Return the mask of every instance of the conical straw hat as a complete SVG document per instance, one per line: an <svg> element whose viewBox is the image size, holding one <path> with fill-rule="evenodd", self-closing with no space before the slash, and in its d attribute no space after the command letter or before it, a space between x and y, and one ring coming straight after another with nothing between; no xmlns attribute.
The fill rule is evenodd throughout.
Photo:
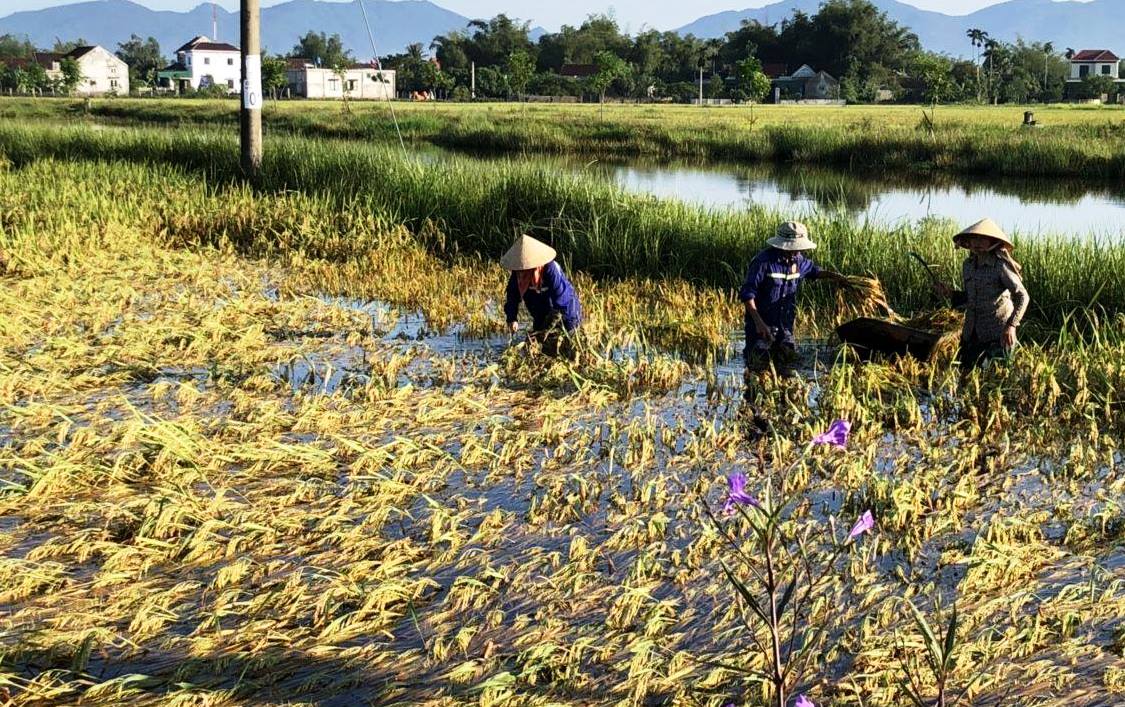
<svg viewBox="0 0 1125 707"><path fill-rule="evenodd" d="M777 227L775 235L766 241L769 246L786 251L803 251L815 249L816 245L809 237L809 231L805 224L791 221L782 223Z"/></svg>
<svg viewBox="0 0 1125 707"><path fill-rule="evenodd" d="M965 236L984 236L1001 242L1011 247L1014 245L1012 241L1006 233L1001 229L999 225L989 218L986 218L968 227L953 237L954 242L959 244L959 239Z"/></svg>
<svg viewBox="0 0 1125 707"><path fill-rule="evenodd" d="M500 261L503 267L510 271L526 270L546 265L556 258L556 251L546 244L527 235L521 235L503 256Z"/></svg>

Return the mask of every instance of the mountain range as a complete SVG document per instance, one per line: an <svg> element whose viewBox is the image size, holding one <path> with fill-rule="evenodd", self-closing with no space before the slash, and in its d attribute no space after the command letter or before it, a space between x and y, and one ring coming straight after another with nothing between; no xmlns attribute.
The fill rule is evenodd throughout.
<svg viewBox="0 0 1125 707"><path fill-rule="evenodd" d="M970 56L973 50L964 33L971 28L981 28L995 38L1010 42L1020 37L1030 41L1052 41L1058 47L1109 49L1125 55L1125 0L1094 0L1087 2L1044 0L1009 0L960 17L923 10L897 0L872 0L882 11L917 34L925 48L955 56ZM0 18L0 32L26 36L39 47L51 47L57 38L65 40L83 39L113 49L132 34L155 37L167 54L196 35L212 35L212 4L202 4L187 12L155 11L130 0L96 0L15 13ZM346 47L362 60L373 54L358 2L329 2L322 0L292 0L262 9L262 44L273 53L288 52L300 36L310 30L340 35ZM425 0L364 0L380 55L398 52L413 42L428 47L434 36L465 28L470 19ZM761 8L729 11L703 17L675 31L700 37L720 37L749 19L772 25L792 15L794 9L814 14L823 0L783 0ZM238 14L217 8L218 39L238 44ZM532 31L533 41L544 32L540 27Z"/></svg>
<svg viewBox="0 0 1125 707"><path fill-rule="evenodd" d="M93 0L32 11L19 12L0 18L0 34L9 33L27 37L38 47L51 47L57 38L68 41L80 38L113 50L132 34L155 37L166 55L198 34L212 37L212 4L201 4L188 12L156 11L129 0ZM261 37L263 48L271 53L287 53L308 30L340 35L345 46L360 60L371 59L372 51L360 6L355 2L327 2L320 0L292 0L261 9ZM379 55L395 53L416 42L428 48L435 35L465 28L470 19L424 0L364 0ZM214 10L218 28L218 40L239 45L239 14L218 7Z"/></svg>
<svg viewBox="0 0 1125 707"><path fill-rule="evenodd" d="M965 33L972 27L985 30L994 38L1011 43L1020 37L1030 41L1051 41L1058 47L1110 49L1125 56L1125 0L1095 0L1088 2L1045 0L1011 0L990 6L967 15L955 16L924 10L896 0L870 0L892 19L916 33L925 49L955 56L970 56L973 50ZM824 0L783 0L760 8L723 12L701 18L676 30L682 34L693 34L698 37L719 37L738 28L743 20L757 21L767 25L775 24L792 15L794 9L814 14Z"/></svg>

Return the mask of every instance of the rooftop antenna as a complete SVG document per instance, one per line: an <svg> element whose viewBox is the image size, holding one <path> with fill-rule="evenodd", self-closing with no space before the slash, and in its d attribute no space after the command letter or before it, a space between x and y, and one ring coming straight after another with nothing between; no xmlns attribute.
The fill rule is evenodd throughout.
<svg viewBox="0 0 1125 707"><path fill-rule="evenodd" d="M212 2L212 41L218 42L217 19L217 4L214 2Z"/></svg>

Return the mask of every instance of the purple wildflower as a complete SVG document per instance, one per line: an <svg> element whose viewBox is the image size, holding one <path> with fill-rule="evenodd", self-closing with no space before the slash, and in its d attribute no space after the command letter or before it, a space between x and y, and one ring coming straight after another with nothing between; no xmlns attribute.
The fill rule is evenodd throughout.
<svg viewBox="0 0 1125 707"><path fill-rule="evenodd" d="M846 420L841 419L833 422L827 431L814 437L812 441L813 445L829 444L841 449L846 448L851 427L851 423Z"/></svg>
<svg viewBox="0 0 1125 707"><path fill-rule="evenodd" d="M759 504L754 497L745 492L746 478L744 474L736 472L728 477L729 491L725 502L722 511L726 516L735 513L735 504L750 505L758 508Z"/></svg>
<svg viewBox="0 0 1125 707"><path fill-rule="evenodd" d="M848 535L848 539L854 539L874 528L874 517L869 509L856 521Z"/></svg>
<svg viewBox="0 0 1125 707"><path fill-rule="evenodd" d="M816 707L815 703L814 703L808 698L804 694L798 695L798 697L793 707Z"/></svg>

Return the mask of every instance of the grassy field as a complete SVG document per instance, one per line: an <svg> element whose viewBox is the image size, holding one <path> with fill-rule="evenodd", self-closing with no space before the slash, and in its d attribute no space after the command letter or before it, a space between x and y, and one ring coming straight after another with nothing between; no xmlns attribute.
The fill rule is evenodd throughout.
<svg viewBox="0 0 1125 707"><path fill-rule="evenodd" d="M408 166L385 154L294 140L275 145L265 182L257 193L229 179L229 140L201 134L59 132L4 127L0 140L0 280L0 699L18 704L380 704L417 705L772 705L772 692L757 674L770 660L755 644L769 638L724 575L721 561L752 587L756 571L722 540L729 533L751 554L751 515L721 516L727 474L744 472L755 497L793 499L776 531L781 546L831 570L783 638L818 649L791 688L824 705L889 707L907 704L901 665L921 664L927 645L905 602L943 629L953 603L959 609L946 682L976 705L1109 706L1125 697L1125 539L1121 439L1125 429L1125 321L1106 322L1097 339L1075 340L1070 326L1050 346L1028 345L1010 367L961 380L953 368L906 361L857 366L823 355L796 380L759 379L752 399L774 422L770 435L749 435L738 373L688 364L663 352L725 337L738 311L727 295L682 280L578 277L588 315L589 350L573 365L502 347L496 306L503 275L464 246L451 195L511 194L511 205L536 195L578 203L572 233L585 235L610 202L645 226L677 220L703 232L702 216L512 166L466 177L453 165ZM869 509L875 530L838 552L829 531ZM844 449L806 444L838 417L854 424ZM919 668L919 692L936 700L937 681ZM363 190L393 175L396 190ZM483 251L499 246L502 232L487 232Z"/></svg>
<svg viewBox="0 0 1125 707"><path fill-rule="evenodd" d="M557 245L567 266L598 279L676 278L729 290L739 285L746 266L784 216L759 209L742 212L719 212L627 193L606 181L539 168L532 162L500 161L484 164L453 159L432 162L405 158L394 148L363 146L344 141L317 141L301 138L276 138L270 141L260 187L266 191L297 190L337 205L341 211L366 210L421 235L436 229L450 248L494 258L504 251L517 231L529 232ZM182 131L7 126L0 128L0 152L18 166L43 158L114 160L181 166L220 184L239 180L234 138L205 128ZM1092 239L1063 240L1038 236L1020 240L1017 255L1025 266L1033 304L1029 332L1052 339L1062 323L1091 315L1111 318L1125 311L1125 247ZM926 273L908 260L907 251L918 251L951 281L959 270L960 255L949 238L959 224L925 222L891 232L838 217L820 217L810 223L819 244L817 259L841 272L870 273L880 278L894 308L906 312L934 304ZM835 297L830 289L811 287L808 291L821 330L831 329Z"/></svg>
<svg viewBox="0 0 1125 707"><path fill-rule="evenodd" d="M715 107L621 105L602 108L595 105L477 104L395 104L393 108L404 139L475 151L679 157L736 161L765 161L827 165L867 171L942 172L1004 176L1064 176L1113 180L1125 178L1125 107L1033 106L1040 128L1021 128L1024 107L938 107L931 130L923 126L923 109L913 106L796 107L790 106ZM236 125L238 104L232 100L113 99L92 101L0 99L0 118L69 120L80 118L130 124L183 125ZM319 137L341 137L398 144L390 104L294 101L269 103L263 112L267 130Z"/></svg>

